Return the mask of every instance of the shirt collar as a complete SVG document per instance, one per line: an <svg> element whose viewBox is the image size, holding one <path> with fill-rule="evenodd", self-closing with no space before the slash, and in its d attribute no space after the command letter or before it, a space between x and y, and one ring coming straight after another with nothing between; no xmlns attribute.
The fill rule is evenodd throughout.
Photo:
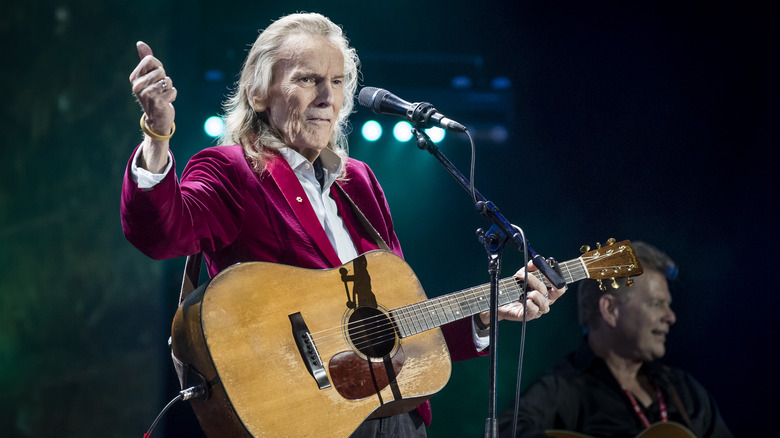
<svg viewBox="0 0 780 438"><path fill-rule="evenodd" d="M344 164L341 156L340 156L327 147L321 151L319 156L324 172L324 188L328 188L337 178L343 170ZM304 174L304 172L310 172L304 169L309 169L313 176L313 168L310 162L306 158L290 147L279 148L279 151L291 167L296 174ZM305 167L308 163L309 167Z"/></svg>

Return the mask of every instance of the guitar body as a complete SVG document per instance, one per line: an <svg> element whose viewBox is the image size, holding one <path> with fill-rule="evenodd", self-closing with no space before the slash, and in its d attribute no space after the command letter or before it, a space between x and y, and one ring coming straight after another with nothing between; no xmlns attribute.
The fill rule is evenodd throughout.
<svg viewBox="0 0 780 438"><path fill-rule="evenodd" d="M192 400L192 406L207 436L283 436L306 437L349 436L367 417L392 415L412 410L443 388L449 379L451 368L450 357L440 329L430 330L402 339L387 320L388 310L427 300L416 275L403 260L388 251L372 251L336 269L312 270L260 262L242 263L227 269L186 298L175 315L172 328L172 348L175 356L210 382L206 400ZM378 321L390 329L378 348L366 350L361 347L360 326L353 325L360 319ZM307 365L307 355L322 361L319 381ZM302 350L295 339L309 333L315 349ZM297 314L307 331L295 333L292 318Z"/></svg>
<svg viewBox="0 0 780 438"><path fill-rule="evenodd" d="M652 424L649 428L638 434L636 438L697 438L688 428L678 423L669 421L670 422L660 422ZM561 430L549 430L545 433L552 438L593 438L591 436L576 432Z"/></svg>

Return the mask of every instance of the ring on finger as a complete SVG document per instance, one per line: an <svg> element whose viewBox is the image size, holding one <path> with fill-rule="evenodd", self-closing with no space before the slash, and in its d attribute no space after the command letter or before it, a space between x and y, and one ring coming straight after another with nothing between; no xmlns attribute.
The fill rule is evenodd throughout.
<svg viewBox="0 0 780 438"><path fill-rule="evenodd" d="M166 80L164 78L157 82L160 84L162 94L168 90L168 85Z"/></svg>

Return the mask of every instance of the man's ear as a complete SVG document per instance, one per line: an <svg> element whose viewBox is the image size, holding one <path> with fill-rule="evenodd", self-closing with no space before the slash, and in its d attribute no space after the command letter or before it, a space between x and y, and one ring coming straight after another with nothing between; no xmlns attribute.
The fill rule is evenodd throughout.
<svg viewBox="0 0 780 438"><path fill-rule="evenodd" d="M251 97L249 101L251 106L256 112L260 113L264 112L267 108L268 106L265 100L266 99L263 99L259 96L256 95Z"/></svg>
<svg viewBox="0 0 780 438"><path fill-rule="evenodd" d="M608 293L604 293L599 299L599 311L605 323L610 327L614 328L617 323L618 312L619 313L617 303L618 299L615 295Z"/></svg>

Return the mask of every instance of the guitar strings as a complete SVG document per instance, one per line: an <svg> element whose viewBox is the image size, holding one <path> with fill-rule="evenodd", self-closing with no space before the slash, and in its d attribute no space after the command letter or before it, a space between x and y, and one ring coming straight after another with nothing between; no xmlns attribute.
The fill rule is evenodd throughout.
<svg viewBox="0 0 780 438"><path fill-rule="evenodd" d="M441 301L453 301L456 294L469 297L456 302L459 308L468 307L468 312L452 312L453 315L467 313L469 316L487 310L485 289L490 285L483 285L469 289L429 300L429 302L418 303L397 309L391 312L390 321L395 321L409 333L404 337L429 330L460 318L460 316L450 320L442 321L441 312L433 311L439 306ZM361 322L374 320L375 324L364 324L364 330L354 332L350 339L353 345L358 349L370 347L375 342L386 342L396 337L396 330L392 324L387 324L388 315L383 314L361 320ZM504 301L502 305L521 298L522 284L513 276L500 281L499 295L504 295ZM337 330L332 334L324 337L338 336L340 343L344 325L330 330ZM323 336L318 336L316 343L321 346L327 346L331 342L320 342ZM383 330L375 330L377 325L382 325L387 328ZM382 321L376 322L377 318Z"/></svg>
<svg viewBox="0 0 780 438"><path fill-rule="evenodd" d="M354 332L352 338L353 345L357 348L362 348L374 342L385 342L396 337L396 332L392 324L388 324L388 317L392 321L396 321L400 324L413 324L415 334L442 325L440 317L434 311L433 315L440 321L436 322L431 318L426 318L425 314L435 305L431 303L419 303L396 310L392 316L383 314L361 320L363 330ZM329 344L320 340L333 336L339 336L338 342L341 342L341 335L345 325L317 333L320 347ZM474 290L484 290L486 286L482 285L462 292L468 292L472 294L472 298L463 302L468 305L471 316L484 310L481 306L475 313L471 308L474 298ZM516 285L517 279L513 277L500 281L505 285ZM438 298L450 300L459 292ZM607 256L593 256L591 263ZM389 328L379 331L375 330L379 324ZM332 335L320 335L328 331L335 331ZM484 301L483 296L476 296L476 301ZM568 262L564 265L571 278ZM537 270L534 274L538 279L542 276ZM412 312L400 312L404 309L412 309ZM406 313L408 315L402 317L402 313ZM374 323L366 323L372 319ZM362 338L368 338L365 342ZM422 305L426 309L421 309ZM431 302L436 301L434 298Z"/></svg>
<svg viewBox="0 0 780 438"><path fill-rule="evenodd" d="M477 311L473 311L474 304L484 300L486 295L484 291L489 290L489 285L476 286L476 287L431 299L427 302L417 303L399 308L392 311L396 316L395 320L401 323L405 323L413 325L423 325L423 321L420 320L433 309L441 305L440 302L448 301L451 308L453 301L460 308L468 308L468 312L451 312L455 314L469 313L471 315L484 311L483 307L477 306ZM331 336L340 336L346 324L314 333L311 335L321 339L327 338ZM516 285L518 280L514 277L508 277L500 281L501 285L506 286L502 289L511 289L511 287ZM383 320L387 317L384 313L376 316L363 319L361 322L370 321L373 319L379 320ZM465 300L456 300L455 297L460 295L466 296L472 295ZM434 316L441 322L441 318L434 312ZM328 335L324 334L331 331L335 333ZM461 318L457 316L453 321ZM537 277L542 275L536 272ZM453 322L451 321L445 321L444 323ZM479 291L479 295L475 294ZM425 309L421 309L424 305Z"/></svg>
<svg viewBox="0 0 780 438"><path fill-rule="evenodd" d="M454 296L450 295L431 300L432 302L419 303L404 307L393 312L394 320L409 331L411 326L411 335L426 331L452 321L442 321L441 312L436 311L437 306L435 302L440 301L453 301ZM485 286L480 286L463 291L468 298L456 302L459 308L468 307L468 312L456 312L461 314L466 313L470 316L486 310L486 301ZM386 342L396 337L396 331L392 329L367 334L353 338L353 343L358 349L370 346L373 341ZM519 294L520 288L515 278L508 278L501 281L505 287L498 290L505 295L513 289ZM461 318L457 317L453 321ZM506 302L515 300L511 299Z"/></svg>
<svg viewBox="0 0 780 438"><path fill-rule="evenodd" d="M485 290L490 285L482 285L451 294L435 298L426 302L418 303L396 309L387 314L381 314L360 320L362 330L355 330L350 338L354 346L359 349L371 346L372 342L385 342L396 337L396 327L400 326L398 330L409 332L406 336L426 331L461 318L459 315L451 320L444 318L445 312L435 310L442 306L456 304L460 311L451 311L452 316L467 313L469 316L487 310L484 304L486 300ZM342 338L346 324L311 334L318 346L326 346L333 342L342 342ZM510 297L504 304L520 298L520 287L518 281L514 276L501 280L500 294L506 295L514 290L518 297ZM454 299L459 295L467 297L461 300ZM375 330L381 326L384 330ZM399 337L404 337L403 333L399 333ZM464 307L469 310L464 312ZM331 340L322 341L327 338ZM393 325L393 320L397 325Z"/></svg>
<svg viewBox="0 0 780 438"><path fill-rule="evenodd" d="M374 343L386 342L397 337L404 337L432 329L453 321L485 311L485 289L489 290L489 285L482 285L472 288L402 307L389 312L365 318L355 322L361 324L359 329L354 330L349 337L353 346L358 349L369 347ZM313 333L311 335L319 349L334 343L342 343L348 324L344 324ZM509 277L499 281L499 294L521 290L517 277ZM559 263L569 283L574 277L572 270L583 272L581 264L576 261ZM611 252L580 257L586 267L613 255ZM459 315L450 321L443 315L447 313L436 310L441 307L448 304L452 310L454 299L460 311L450 311L453 316ZM602 266L601 269L618 271L626 265L614 265L612 266ZM531 273L549 287L545 277L537 270ZM512 297L508 302L522 298L521 294L516 298ZM467 297L461 300L455 300L459 296ZM408 334L396 333L400 331L408 331Z"/></svg>
<svg viewBox="0 0 780 438"><path fill-rule="evenodd" d="M438 315L447 312L433 312L431 311L445 305L452 307L454 302L460 309L468 308L468 312L459 312L473 314L483 310L479 303L484 300L483 294L477 294L483 287L477 287L435 298L425 302L405 306L391 311L389 315L384 313L374 316L365 318L360 320L362 330L355 330L352 337L353 343L356 347L363 347L370 344L364 343L361 339L380 336L396 336L396 327L401 331L410 331L408 327L427 327L424 329L415 331L418 333L442 324L442 317L436 316L438 323L427 317L430 314ZM318 345L328 345L328 341L321 342L321 340L338 336L337 342L341 342L346 324L340 326L318 332L312 333L312 338L316 337ZM389 327L382 331L374 330L379 326ZM454 298L459 295L466 298L458 301ZM501 281L503 282L514 281L513 277ZM385 341L390 338L379 338ZM391 322L396 322L395 327ZM451 314L457 314L454 310Z"/></svg>
<svg viewBox="0 0 780 438"><path fill-rule="evenodd" d="M445 301L452 302L456 295L470 295L466 300L456 301L461 309L466 306L469 312L450 312L454 315L466 313L470 316L488 309L484 305L486 295L485 291L489 289L489 285L483 285L473 288L436 298L426 302L414 304L397 309L389 316L390 321L395 321L413 335L453 321L446 320L442 322L441 312L432 311L439 306L438 302ZM351 339L354 346L359 349L371 345L371 342L385 342L396 337L396 331L391 324L387 324L388 315L383 314L361 320L363 330L353 332ZM499 293L516 292L517 297L510 297L504 304L522 298L521 284L517 278L510 277L500 280ZM317 345L326 346L331 343L322 339L338 336L335 341L340 343L345 325L315 333ZM376 327L382 325L388 328L377 332ZM537 278L542 279L542 275L538 271L533 273ZM332 334L322 335L332 330ZM452 320L460 319L460 315Z"/></svg>

